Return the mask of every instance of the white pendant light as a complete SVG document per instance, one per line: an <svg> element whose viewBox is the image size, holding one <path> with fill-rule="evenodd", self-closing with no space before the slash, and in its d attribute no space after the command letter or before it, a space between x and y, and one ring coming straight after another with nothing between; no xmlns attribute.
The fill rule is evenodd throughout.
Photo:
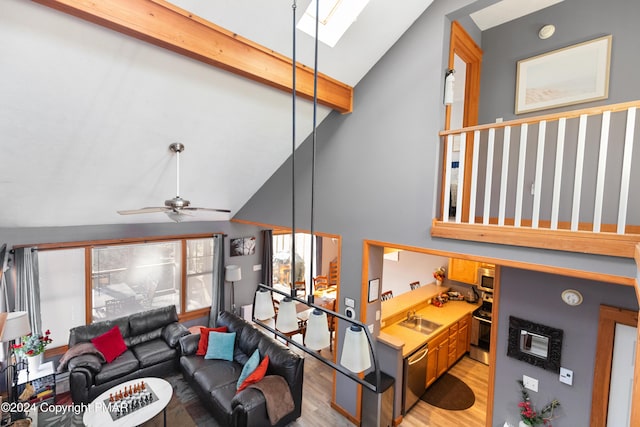
<svg viewBox="0 0 640 427"><path fill-rule="evenodd" d="M371 360L369 352L369 347L366 334L360 326L356 325L353 325L346 330L340 363L344 367L355 373L359 373L371 367Z"/></svg>
<svg viewBox="0 0 640 427"><path fill-rule="evenodd" d="M298 329L298 324L295 303L291 298L286 297L280 302L279 306L278 315L276 321L276 328L281 332L286 333L294 331Z"/></svg>
<svg viewBox="0 0 640 427"><path fill-rule="evenodd" d="M255 301L254 316L259 320L266 320L274 317L275 315L271 293L267 289L260 288L256 293L255 297Z"/></svg>
<svg viewBox="0 0 640 427"><path fill-rule="evenodd" d="M310 315L307 324L307 329L304 342L307 347L313 350L320 350L329 346L330 344L330 335L328 327L327 314L320 310L314 309Z"/></svg>

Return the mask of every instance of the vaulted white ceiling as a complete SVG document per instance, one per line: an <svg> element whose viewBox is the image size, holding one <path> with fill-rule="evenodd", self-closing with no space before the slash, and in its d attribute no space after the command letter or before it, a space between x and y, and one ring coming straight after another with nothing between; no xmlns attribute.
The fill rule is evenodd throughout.
<svg viewBox="0 0 640 427"><path fill-rule="evenodd" d="M187 146L181 157L180 195L190 200L193 206L230 209L234 215L288 157L291 150L291 95L26 0L1 0L0 5L0 175L0 227L29 227L171 221L162 213L120 216L115 211L161 205L176 194L175 159L167 147L175 141ZM432 0L403 0L400 8L397 2L372 0L334 49L320 44L319 71L354 87L429 5ZM292 0L263 1L247 0L173 0L176 5L286 56L292 56ZM299 101L297 130L298 144L311 132L311 102ZM313 39L301 32L297 34L297 61L313 66ZM192 220L228 219L229 215L199 212ZM305 10L310 0L298 1L298 16ZM330 110L320 106L317 118L324 119Z"/></svg>

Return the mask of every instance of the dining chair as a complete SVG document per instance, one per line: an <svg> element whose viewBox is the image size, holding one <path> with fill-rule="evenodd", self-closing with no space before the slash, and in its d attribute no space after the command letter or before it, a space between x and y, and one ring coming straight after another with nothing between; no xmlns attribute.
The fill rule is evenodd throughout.
<svg viewBox="0 0 640 427"><path fill-rule="evenodd" d="M414 290L420 287L421 286L419 281L414 281L416 282L411 282L409 285L411 290Z"/></svg>
<svg viewBox="0 0 640 427"><path fill-rule="evenodd" d="M390 289L390 291L386 291L381 294L381 299L382 301L386 301L392 299L393 297L393 293Z"/></svg>

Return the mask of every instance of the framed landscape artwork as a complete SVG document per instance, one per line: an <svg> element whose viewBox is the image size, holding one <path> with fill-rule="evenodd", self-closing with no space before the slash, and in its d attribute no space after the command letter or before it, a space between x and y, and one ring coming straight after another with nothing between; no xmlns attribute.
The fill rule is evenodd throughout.
<svg viewBox="0 0 640 427"><path fill-rule="evenodd" d="M608 98L609 74L612 36L609 35L518 61L517 67L515 113L519 114Z"/></svg>

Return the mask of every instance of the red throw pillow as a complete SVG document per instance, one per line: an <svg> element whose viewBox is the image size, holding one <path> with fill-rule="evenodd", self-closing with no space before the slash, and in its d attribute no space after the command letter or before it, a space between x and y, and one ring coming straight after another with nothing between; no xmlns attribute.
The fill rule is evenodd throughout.
<svg viewBox="0 0 640 427"><path fill-rule="evenodd" d="M90 340L98 350L103 354L107 363L110 363L127 350L127 348L120 330L117 325L105 333Z"/></svg>
<svg viewBox="0 0 640 427"><path fill-rule="evenodd" d="M256 369L247 377L237 390L238 393L250 385L258 382L265 376L268 366L269 361L269 357L266 355Z"/></svg>
<svg viewBox="0 0 640 427"><path fill-rule="evenodd" d="M204 356L207 352L209 336L209 332L213 331L214 332L220 332L224 333L228 332L228 328L225 326L214 328L200 327L200 338L197 351L196 350L196 355L200 356Z"/></svg>

